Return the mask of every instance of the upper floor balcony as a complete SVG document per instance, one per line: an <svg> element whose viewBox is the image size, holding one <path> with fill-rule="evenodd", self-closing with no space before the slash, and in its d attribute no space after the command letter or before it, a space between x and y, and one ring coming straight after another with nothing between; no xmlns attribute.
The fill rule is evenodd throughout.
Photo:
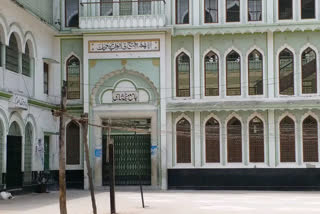
<svg viewBox="0 0 320 214"><path fill-rule="evenodd" d="M166 0L102 0L95 2L88 0L82 0L80 4L80 8L79 27L87 29L98 29L133 28L158 27L164 27L166 23Z"/></svg>

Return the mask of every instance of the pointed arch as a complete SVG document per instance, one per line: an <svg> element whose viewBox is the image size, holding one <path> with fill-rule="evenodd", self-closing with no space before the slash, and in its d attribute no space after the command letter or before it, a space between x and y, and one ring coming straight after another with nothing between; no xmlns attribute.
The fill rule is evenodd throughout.
<svg viewBox="0 0 320 214"><path fill-rule="evenodd" d="M263 95L264 91L264 80L263 82L264 76L264 62L263 55L258 49L254 49L249 53L247 58L248 62L248 87L249 95Z"/></svg>
<svg viewBox="0 0 320 214"><path fill-rule="evenodd" d="M205 124L205 141L206 147L205 151L206 157L206 163L219 163L220 161L220 124L218 120L217 120L213 117L212 117L208 119Z"/></svg>
<svg viewBox="0 0 320 214"><path fill-rule="evenodd" d="M190 57L185 52L181 52L176 58L175 60L176 62L176 96L179 97L190 97L191 93L190 92L191 76L190 67Z"/></svg>
<svg viewBox="0 0 320 214"><path fill-rule="evenodd" d="M296 155L295 136L295 121L288 115L284 117L280 121L279 125L280 135L280 162L296 162Z"/></svg>
<svg viewBox="0 0 320 214"><path fill-rule="evenodd" d="M191 163L191 124L189 120L184 117L183 117L177 121L176 126L176 159L178 164L181 163Z"/></svg>
<svg viewBox="0 0 320 214"><path fill-rule="evenodd" d="M220 60L218 54L213 51L209 51L204 57L204 70L205 96L219 96L219 72L220 68L219 63Z"/></svg>
<svg viewBox="0 0 320 214"><path fill-rule="evenodd" d="M282 95L294 95L295 93L295 86L294 82L295 76L294 74L295 70L295 66L294 53L289 47L285 47L279 52L278 57L278 66L279 71L278 75L279 83L279 94Z"/></svg>
<svg viewBox="0 0 320 214"><path fill-rule="evenodd" d="M28 43L30 51L30 55L34 58L38 57L37 56L37 43L35 38L33 34L31 34L33 33L29 31L25 33L24 39L25 41L24 46L26 46ZM25 47L23 48L25 49Z"/></svg>
<svg viewBox="0 0 320 214"><path fill-rule="evenodd" d="M226 84L227 96L240 96L241 94L241 55L235 50L231 50L226 56Z"/></svg>
<svg viewBox="0 0 320 214"><path fill-rule="evenodd" d="M34 129L31 123L29 122L28 122L25 128L25 137L24 156L24 184L31 184L32 180L32 151L34 135Z"/></svg>
<svg viewBox="0 0 320 214"><path fill-rule="evenodd" d="M260 117L256 116L250 120L249 123L249 161L255 163L263 163L265 160L264 155L265 151L264 144L264 123L263 121Z"/></svg>
<svg viewBox="0 0 320 214"><path fill-rule="evenodd" d="M32 54L32 50L30 44L31 43L26 43L25 48L25 50L23 54L22 55L22 74L29 77L31 76L31 68Z"/></svg>
<svg viewBox="0 0 320 214"><path fill-rule="evenodd" d="M80 75L81 77L80 70L80 62L79 58L74 55L71 55L66 62L66 69L67 89L67 98L70 99L80 99L81 92L80 89Z"/></svg>
<svg viewBox="0 0 320 214"><path fill-rule="evenodd" d="M314 49L310 47L306 47L301 54L301 78L302 94L316 94L318 90L317 88L318 82L318 78L317 69L318 65L317 64L317 60L318 56L315 50L316 49Z"/></svg>
<svg viewBox="0 0 320 214"><path fill-rule="evenodd" d="M9 46L6 47L6 69L7 69L14 72L19 73L19 56L22 51L21 50L21 44L19 49L19 44L18 40L20 40L16 33L12 33L10 37L9 38Z"/></svg>
<svg viewBox="0 0 320 214"><path fill-rule="evenodd" d="M74 121L70 121L66 127L66 164L69 165L79 165L80 163L80 125Z"/></svg>
<svg viewBox="0 0 320 214"><path fill-rule="evenodd" d="M241 121L236 117L234 116L228 121L227 126L227 159L229 163L241 163L242 161L242 126Z"/></svg>
<svg viewBox="0 0 320 214"><path fill-rule="evenodd" d="M316 118L314 118L311 114L304 119L302 123L303 135L303 162L319 162L319 154L318 147L319 149L318 140L318 122Z"/></svg>

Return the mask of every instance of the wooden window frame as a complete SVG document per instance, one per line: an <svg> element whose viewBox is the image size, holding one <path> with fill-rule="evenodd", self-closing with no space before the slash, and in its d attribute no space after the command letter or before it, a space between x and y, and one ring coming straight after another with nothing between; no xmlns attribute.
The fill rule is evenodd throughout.
<svg viewBox="0 0 320 214"><path fill-rule="evenodd" d="M182 53L178 54L175 60L176 60L176 97L186 97L184 96L179 96L179 71L178 67L179 67L178 59L181 55L185 54L184 55L188 56L189 60L189 96L185 96L187 97L190 97L191 95L191 60L189 55L184 52L180 52Z"/></svg>
<svg viewBox="0 0 320 214"><path fill-rule="evenodd" d="M316 14L317 11L316 8L317 10L316 5L316 0L312 0L314 1L314 9L315 7L314 12L314 17L312 18L303 18L302 15L303 6L302 8L303 5L302 4L303 0L300 0L300 16L301 20L311 20L316 19L317 15Z"/></svg>
<svg viewBox="0 0 320 214"><path fill-rule="evenodd" d="M70 84L68 83L69 77L69 65L68 67L69 62L72 58L76 58L79 62L79 98L70 98L69 95L69 89L67 89L67 99L70 100L77 100L81 99L81 84L80 86L81 80L81 63L79 58L74 55L73 55L69 57L66 63L66 76L67 84Z"/></svg>
<svg viewBox="0 0 320 214"><path fill-rule="evenodd" d="M243 129L243 125L240 119L234 116L235 117L231 117L227 122L226 125L227 137L226 142L227 140L227 163L232 164L242 164L244 160L243 155L243 142L244 144L243 139L243 135L242 133ZM238 120L240 123L240 131L241 139L240 137L241 145L241 159L240 163L239 161L230 161L229 156L231 152L229 150L229 123L233 120L235 119Z"/></svg>
<svg viewBox="0 0 320 214"><path fill-rule="evenodd" d="M65 17L65 27L68 28L79 28L79 24L77 27L71 26L68 25L68 22L67 17L68 19L67 14L67 6L66 2L70 0L64 0L65 14L64 13ZM80 10L79 3L80 5L80 0L76 0L78 1L78 8L77 6L78 10L78 15L80 18Z"/></svg>
<svg viewBox="0 0 320 214"><path fill-rule="evenodd" d="M297 151L296 142L297 144L296 139L296 123L294 119L288 115L284 116L279 122L279 160L280 164L296 163L297 159L296 153ZM282 157L281 140L281 124L284 119L285 119L288 118L293 122L294 141L294 161L282 161Z"/></svg>
<svg viewBox="0 0 320 214"><path fill-rule="evenodd" d="M43 69L44 67L44 75L43 73L44 78L44 82L43 82L44 84L44 94L49 95L49 64L45 62L44 61L43 67L44 65ZM46 75L47 78L45 80L45 73L47 73L47 77ZM46 85L47 88L45 88Z"/></svg>
<svg viewBox="0 0 320 214"><path fill-rule="evenodd" d="M191 123L187 118L183 117L178 120L177 121L175 125L176 135L176 146L175 144L176 150L176 163L179 164L191 164L192 162L192 127ZM190 153L190 157L187 157L191 160L188 162L179 162L178 159L179 161L178 154L178 134L179 136L178 129L178 125L181 120L186 120L189 125L190 130L189 131L190 135L189 138L190 146L189 144Z"/></svg>
<svg viewBox="0 0 320 214"><path fill-rule="evenodd" d="M248 13L247 21L250 22L262 22L263 20L263 11L264 13L263 8L263 0L259 0L261 1L261 20L256 21L258 20L249 20L249 1L251 0L247 0L247 15Z"/></svg>
<svg viewBox="0 0 320 214"><path fill-rule="evenodd" d="M228 21L228 15L227 17L228 12L227 3L228 0L225 0L225 6L226 4L225 11L225 22L228 23L241 23L241 2L242 1L238 0L239 2L239 21Z"/></svg>
<svg viewBox="0 0 320 214"><path fill-rule="evenodd" d="M264 89L264 57L263 55L259 50L255 49L251 51L248 55L248 71L247 69L248 75L248 95L251 96L263 96L265 92ZM250 94L250 66L249 65L250 59L249 60L250 55L255 51L256 51L261 55L262 59L262 92L264 93L260 94L256 94L254 95Z"/></svg>
<svg viewBox="0 0 320 214"><path fill-rule="evenodd" d="M72 120L72 121L69 122L66 126L66 165L71 166L77 166L81 165L81 129L80 125L76 122ZM79 149L78 147L79 151L79 156L77 158L78 163L69 163L68 160L68 151L67 147L68 141L67 143L68 138L69 128L73 123L77 128L79 133L79 142L77 142Z"/></svg>
<svg viewBox="0 0 320 214"><path fill-rule="evenodd" d="M318 55L316 51L312 48L310 47L308 47L304 50L303 51L301 55L300 61L301 65L301 94L306 95L313 95L318 93L318 62L317 58L318 60ZM315 77L316 82L315 86L316 88L316 92L314 93L303 93L303 75L304 71L303 66L303 61L302 63L303 58L302 58L305 51L309 49L311 49L315 54L315 69L316 79Z"/></svg>
<svg viewBox="0 0 320 214"><path fill-rule="evenodd" d="M180 0L175 0L175 24L178 25L189 25L190 23L190 0L187 0L188 4L188 18L189 16L188 20L188 23L178 23L178 3L176 3Z"/></svg>
<svg viewBox="0 0 320 214"><path fill-rule="evenodd" d="M292 13L291 15L292 17L288 19L280 19L280 1L282 0L278 0L278 20L281 21L287 21L295 19L294 18L294 7L293 2L294 4L293 0L291 0L292 4L292 9L291 7Z"/></svg>
<svg viewBox="0 0 320 214"><path fill-rule="evenodd" d="M263 120L258 116L255 116L249 121L248 126L248 130L249 136L248 134L249 150L249 162L252 163L264 163L265 161L265 137L264 139L265 133L265 124ZM251 158L251 131L250 133L251 123L252 123L254 119L259 119L261 121L262 125L262 131L263 131L262 135L263 143L262 141L263 145L263 153L262 151L263 157L263 161L252 161Z"/></svg>
<svg viewBox="0 0 320 214"><path fill-rule="evenodd" d="M206 0L204 0L204 23L207 24L212 24L219 23L219 0L216 0L217 14L217 21L215 22L207 22L206 19Z"/></svg>
<svg viewBox="0 0 320 214"><path fill-rule="evenodd" d="M220 151L221 147L220 143L221 131L220 132L221 125L219 121L213 117L211 117L206 121L205 126L205 162L209 164L214 164L221 163L221 156ZM207 148L208 144L208 138L207 134L208 134L207 130L208 122L211 120L215 120L217 122L218 130L218 138L217 136L218 142L218 146L219 148L217 152L218 157L217 158L218 161L208 161L208 152Z"/></svg>
<svg viewBox="0 0 320 214"><path fill-rule="evenodd" d="M242 69L241 68L242 64L241 62L242 58L240 54L236 51L235 50L231 50L226 56L226 96L229 97L233 97L240 96L242 95L242 91L241 76ZM233 52L236 52L239 56L240 57L239 64L240 72L239 79L240 81L239 80L240 84L240 94L238 95L228 95L228 59L227 61L228 56Z"/></svg>
<svg viewBox="0 0 320 214"><path fill-rule="evenodd" d="M278 80L279 78L278 84L278 88L279 88L278 92L280 96L291 96L295 95L295 84L294 80L295 80L294 74L295 70L295 56L293 52L287 48L283 48L285 49L281 50L278 56ZM293 62L292 61L293 67L292 71L293 75L293 94L281 94L281 90L280 92L281 87L280 82L281 84L280 71L281 71L280 68L281 64L280 66L280 56L283 51L284 51L287 50L292 54L292 58Z"/></svg>
<svg viewBox="0 0 320 214"><path fill-rule="evenodd" d="M302 124L302 146L303 152L302 150L303 158L303 162L306 163L315 163L319 162L319 125L317 119L311 115L309 115L303 119ZM316 160L314 161L308 161L306 156L305 155L305 137L305 130L304 132L305 126L304 128L305 122L308 118L312 118L316 123L316 129L315 127L316 133L316 137L317 141L316 144L317 149L313 150L317 152L316 156L315 157Z"/></svg>
<svg viewBox="0 0 320 214"><path fill-rule="evenodd" d="M218 55L214 52L212 51L210 51L205 55L204 60L204 75L205 91L205 96L210 97L216 97L220 96L220 59ZM218 84L217 82L218 88L218 95L214 96L212 96L208 95L206 91L207 87L206 68L207 67L206 64L206 58L208 54L209 54L212 53L216 56L218 60L217 67L218 68L217 72L218 76L217 75Z"/></svg>

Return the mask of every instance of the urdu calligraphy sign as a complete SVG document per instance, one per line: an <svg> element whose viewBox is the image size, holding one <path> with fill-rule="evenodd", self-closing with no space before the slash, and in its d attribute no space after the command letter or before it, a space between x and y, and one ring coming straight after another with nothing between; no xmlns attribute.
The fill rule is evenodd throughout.
<svg viewBox="0 0 320 214"><path fill-rule="evenodd" d="M10 98L9 103L9 108L13 109L22 110L28 110L29 105L28 104L28 99L25 97L18 95L14 95Z"/></svg>
<svg viewBox="0 0 320 214"><path fill-rule="evenodd" d="M99 53L120 52L143 52L160 51L160 40L158 39L155 39L151 40L126 40L106 41L89 41L89 46L88 46L90 54L91 53Z"/></svg>
<svg viewBox="0 0 320 214"><path fill-rule="evenodd" d="M116 91L112 93L112 102L115 103L131 103L138 102L139 97L138 92L134 91L120 91L118 92Z"/></svg>

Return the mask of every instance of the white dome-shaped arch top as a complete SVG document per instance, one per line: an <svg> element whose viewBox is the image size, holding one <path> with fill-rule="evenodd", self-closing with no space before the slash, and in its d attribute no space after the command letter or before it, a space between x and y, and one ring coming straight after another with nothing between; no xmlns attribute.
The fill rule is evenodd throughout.
<svg viewBox="0 0 320 214"><path fill-rule="evenodd" d="M129 99L135 99L131 97L137 95L138 97L136 101L140 103L151 103L155 104L158 103L159 93L156 87L150 79L142 73L124 68L123 69L114 71L103 76L99 80L95 85L91 92L90 101L93 106L97 106L97 96L100 103L112 103L112 99L116 96L128 96ZM111 88L105 88L105 82L109 79L113 77L119 75L119 76L123 74L129 75L139 78L149 86L146 88L138 88L136 84L132 80L128 79L121 79L116 82ZM130 91L132 93L126 93Z"/></svg>

